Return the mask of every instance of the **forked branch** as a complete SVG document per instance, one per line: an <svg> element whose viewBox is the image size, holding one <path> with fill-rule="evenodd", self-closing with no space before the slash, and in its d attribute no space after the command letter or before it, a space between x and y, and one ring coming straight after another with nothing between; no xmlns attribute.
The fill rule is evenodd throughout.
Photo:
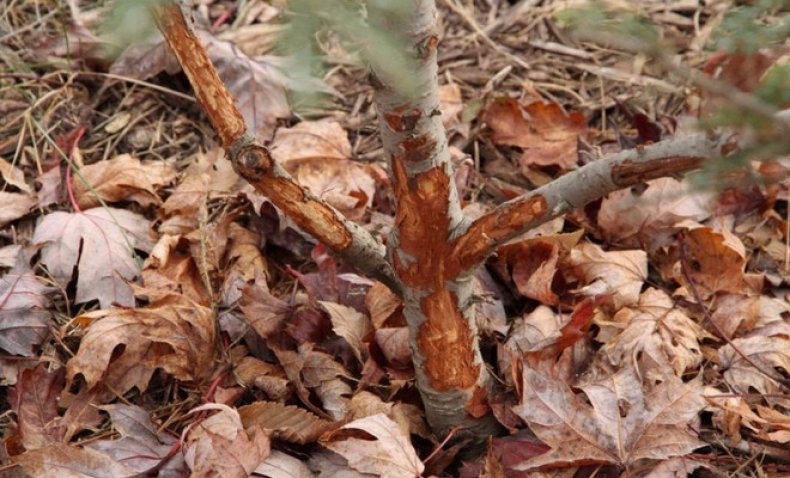
<svg viewBox="0 0 790 478"><path fill-rule="evenodd" d="M384 257L383 248L366 230L349 220L322 200L297 183L271 156L268 150L251 135L232 97L224 85L192 27L186 12L178 4L171 3L153 7L154 19L189 79L198 100L217 133L235 170L257 190L268 198L302 229L324 244L348 263L352 264L366 274L384 283L396 292L401 292L401 286Z"/></svg>

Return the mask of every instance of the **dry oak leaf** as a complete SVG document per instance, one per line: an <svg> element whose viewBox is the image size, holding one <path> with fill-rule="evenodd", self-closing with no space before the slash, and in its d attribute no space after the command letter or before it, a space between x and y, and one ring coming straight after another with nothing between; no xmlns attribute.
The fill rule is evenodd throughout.
<svg viewBox="0 0 790 478"><path fill-rule="evenodd" d="M582 242L572 249L568 258L568 262L575 270L576 275L588 285L579 290L583 294L593 296L611 293L614 308L618 310L624 306L636 304L639 299L642 286L644 281L647 277L647 254L641 250L611 251L605 252L600 246L587 242Z"/></svg>
<svg viewBox="0 0 790 478"><path fill-rule="evenodd" d="M81 304L98 298L101 308L109 308L113 303L129 307L134 306L134 297L128 281L135 279L141 271L134 255L134 250L149 252L153 246L149 231L149 221L142 216L129 211L111 208L95 208L76 213L56 212L46 215L36 228L31 242L42 245L41 260L55 279L64 287L71 281L75 266L78 266L75 303Z"/></svg>
<svg viewBox="0 0 790 478"><path fill-rule="evenodd" d="M23 453L12 458L13 462L22 466L27 476L34 478L125 478L135 475L134 471L100 452L87 448L82 448L59 443Z"/></svg>
<svg viewBox="0 0 790 478"><path fill-rule="evenodd" d="M154 371L159 368L182 381L200 381L213 372L215 352L215 326L212 310L179 295L170 294L143 308L102 310L81 315L74 320L82 324L88 323L88 328L77 353L67 364L67 377L71 382L77 374L82 374L89 388L103 380L118 393L123 393L136 386L140 392L145 390Z"/></svg>
<svg viewBox="0 0 790 478"><path fill-rule="evenodd" d="M102 200L106 202L133 201L143 206L158 205L162 202L157 193L158 189L172 182L176 176L175 168L170 164L162 161L150 161L142 162L138 159L128 154L122 154L110 160L98 162L84 167L80 169L80 175L74 179L74 191L79 207L85 209L99 206Z"/></svg>
<svg viewBox="0 0 790 478"><path fill-rule="evenodd" d="M685 455L706 444L691 434L689 424L705 406L700 379L685 383L671 375L648 394L644 393L641 382L632 368L625 368L612 375L581 387L590 404L575 394L567 384L528 368L524 372L524 393L521 404L514 408L516 413L526 421L530 429L552 449L513 468L520 470L528 470L542 466L565 467L593 463L607 463L627 467L642 459L660 460Z"/></svg>
<svg viewBox="0 0 790 478"><path fill-rule="evenodd" d="M587 132L587 121L581 113L577 112L566 114L557 103L534 102L522 107L514 98L504 97L495 100L484 112L483 119L492 130L492 140L495 144L519 147L524 151L520 163L522 167L537 166L558 166L564 170L573 169L578 160L578 138Z"/></svg>
<svg viewBox="0 0 790 478"><path fill-rule="evenodd" d="M713 194L695 191L689 183L671 178L659 178L648 182L647 188L640 192L634 188L620 190L612 193L603 199L598 215L598 224L608 242L612 242L626 246L644 248L651 254L660 247L674 241L673 235L676 230L672 227L683 220L702 221L710 217Z"/></svg>
<svg viewBox="0 0 790 478"><path fill-rule="evenodd" d="M256 427L260 427L270 433L272 438L294 443L303 444L314 443L322 434L336 426L331 422L320 418L314 414L302 408L277 402L258 401L251 404L240 407L238 411L245 429L251 430Z"/></svg>
<svg viewBox="0 0 790 478"><path fill-rule="evenodd" d="M699 366L703 358L699 342L706 338L715 338L680 309L666 293L658 289L650 288L640 295L639 304L618 310L610 322L597 321L602 330L597 339L606 343L601 351L613 366L629 366L629 364L638 364L640 375L658 381L669 371L679 377L687 371ZM608 331L609 326L616 330Z"/></svg>
<svg viewBox="0 0 790 478"><path fill-rule="evenodd" d="M367 166L351 161L351 145L345 131L338 122L324 120L303 122L292 127L278 129L272 144L271 153L294 178L298 183L303 185L315 196L323 199L352 219L360 218L372 203L376 190L376 183Z"/></svg>
<svg viewBox="0 0 790 478"><path fill-rule="evenodd" d="M103 453L137 473L142 473L154 467L168 455L176 439L167 433L157 430L157 426L151 421L149 413L136 405L116 404L100 406L100 408L109 413L113 428L121 435L120 439L105 439L92 442L85 447ZM176 470L183 470L184 463L181 455L176 455L167 462L165 469L169 472Z"/></svg>
<svg viewBox="0 0 790 478"><path fill-rule="evenodd" d="M252 473L270 454L270 439L260 427L254 427L249 434L243 426L238 412L233 408L220 404L207 404L191 410L193 412L215 410L219 412L198 423L190 429L184 443L184 459L192 472L191 476L205 478L248 478Z"/></svg>
<svg viewBox="0 0 790 478"><path fill-rule="evenodd" d="M384 414L378 414L355 420L332 432L328 433L321 438L322 445L344 457L348 462L349 467L360 472L388 478L415 478L421 476L424 467L407 437L403 433L398 425Z"/></svg>
<svg viewBox="0 0 790 478"><path fill-rule="evenodd" d="M5 225L26 215L37 205L36 194L11 193L0 191L0 204L3 204L0 208L0 227L4 227Z"/></svg>
<svg viewBox="0 0 790 478"><path fill-rule="evenodd" d="M0 348L11 354L27 356L34 356L36 347L40 345L48 335L50 325L49 321L51 314L48 310L49 302L45 295L50 290L40 282L25 263L20 264L0 278Z"/></svg>

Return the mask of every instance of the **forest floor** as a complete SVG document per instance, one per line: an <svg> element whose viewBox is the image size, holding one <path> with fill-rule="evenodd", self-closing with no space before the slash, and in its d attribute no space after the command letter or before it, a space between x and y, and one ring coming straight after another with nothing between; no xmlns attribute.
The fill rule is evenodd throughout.
<svg viewBox="0 0 790 478"><path fill-rule="evenodd" d="M130 1L123 15L102 2L10 0L0 5L0 412L0 476L152 476L375 477L440 476L485 477L790 476L790 260L787 181L788 157L766 156L713 163L693 180L664 178L609 196L503 246L478 277L478 315L484 350L499 386L489 405L505 431L479 459L459 459L460 444L435 438L424 421L399 298L335 259L233 172L178 65L157 33L140 40L132 27L146 22ZM747 94L760 94L773 69L787 64L788 39L740 54L727 53L722 39L735 11L732 2L687 0L614 2L624 23L643 16L661 36L670 64L636 51L594 22L585 30L567 27L567 1L438 0L441 29L439 55L440 109L456 167L455 180L467 214L473 216L578 167L619 151L700 131L766 138L765 129L737 127L722 130L705 121L729 109L732 97L715 95L689 71ZM326 30L312 37L326 56L322 78L295 78L279 50L286 1L201 0L193 13L210 56L253 131L302 184L385 242L392 223L391 192L369 77L353 47ZM762 26L788 21L779 6L755 16ZM744 41L760 41L757 34L743 30Z"/></svg>

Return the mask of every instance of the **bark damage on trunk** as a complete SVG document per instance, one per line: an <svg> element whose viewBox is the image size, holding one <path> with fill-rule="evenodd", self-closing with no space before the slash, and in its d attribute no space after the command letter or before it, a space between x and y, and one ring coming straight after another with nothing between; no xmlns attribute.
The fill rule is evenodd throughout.
<svg viewBox="0 0 790 478"><path fill-rule="evenodd" d="M406 89L394 80L395 72L387 71L386 65L372 64L372 75L381 136L390 165L397 212L388 251L395 273L404 286L404 311L408 322L417 382L431 427L441 436L460 425L466 435L486 437L497 428L487 403L490 378L479 352L478 335L471 305L472 270L462 267L455 256L455 234L463 219L454 183L445 133L439 113L437 53L438 39L436 29L437 11L433 0L414 0L397 16L385 2L372 1L368 3L369 21L373 27L405 39L407 52L412 60L413 87Z"/></svg>

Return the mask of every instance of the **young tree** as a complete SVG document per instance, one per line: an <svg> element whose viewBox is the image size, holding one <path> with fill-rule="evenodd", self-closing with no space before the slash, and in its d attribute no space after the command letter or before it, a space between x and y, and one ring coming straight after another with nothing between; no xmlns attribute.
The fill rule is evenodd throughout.
<svg viewBox="0 0 790 478"><path fill-rule="evenodd" d="M459 426L467 436L485 438L498 429L487 402L492 381L479 349L472 294L475 272L499 246L528 230L613 192L651 179L682 173L699 167L704 161L724 155L725 140L701 133L630 150L591 163L544 186L505 203L473 221L463 215L453 180L446 136L440 119L436 53L440 41L436 30L437 11L434 0L409 0L399 15L393 15L388 0L369 0L366 4L370 27L404 38L408 57L413 60L409 89L399 84L402 78L386 66L386 59L369 59L381 137L389 164L396 206L395 225L385 248L363 229L299 185L273 160L266 147L253 138L181 9L173 3L154 7L156 21L182 66L237 172L300 226L350 264L390 287L404 302L417 381L429 423L440 436Z"/></svg>

